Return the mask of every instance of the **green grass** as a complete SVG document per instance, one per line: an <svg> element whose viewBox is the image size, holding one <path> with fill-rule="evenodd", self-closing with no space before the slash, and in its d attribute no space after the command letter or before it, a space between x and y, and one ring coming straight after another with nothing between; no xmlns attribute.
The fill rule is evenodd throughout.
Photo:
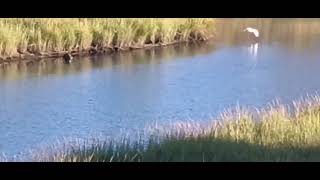
<svg viewBox="0 0 320 180"><path fill-rule="evenodd" d="M199 162L224 161L320 161L320 97L315 97L294 103L294 109L278 104L259 110L251 110L238 107L231 111L227 111L221 115L221 117L208 124L188 123L180 123L170 126L160 127L154 128L149 138L141 138L137 141L131 141L125 137L122 142L109 140L105 141L97 139L90 141L67 142L58 148L54 148L50 151L40 151L33 153L32 161L54 161L62 162L66 161L70 162L85 161L93 162L97 161L108 162L174 162L196 161Z"/></svg>
<svg viewBox="0 0 320 180"><path fill-rule="evenodd" d="M99 49L116 47L124 49L131 47L142 47L145 45L165 44L183 41L198 40L206 40L214 35L214 28L215 20L211 19L198 18L183 18L179 19L169 18L109 18L102 19L96 18L5 18L0 19L0 58L16 57L20 55L17 50L24 53L28 52L32 54L47 53L69 51L81 51L86 50L92 47L96 47Z"/></svg>

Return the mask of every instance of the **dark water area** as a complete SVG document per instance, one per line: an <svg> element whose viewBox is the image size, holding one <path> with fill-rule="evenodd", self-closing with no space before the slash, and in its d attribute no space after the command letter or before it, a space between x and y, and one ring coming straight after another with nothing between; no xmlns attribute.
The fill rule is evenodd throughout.
<svg viewBox="0 0 320 180"><path fill-rule="evenodd" d="M70 64L64 64L61 59L14 63L0 67L0 151L9 154L14 154L44 144L49 144L62 137L76 137L85 138L93 134L101 134L112 137L124 133L133 133L155 122L163 124L179 121L208 121L225 109L237 105L262 107L277 98L286 104L307 94L313 94L320 89L320 40L320 21L316 19L301 20L281 19L221 19L217 28L218 40L197 44L188 44L113 54L106 56L85 57L77 58ZM260 29L261 42L252 44L244 41L243 28L250 26Z"/></svg>

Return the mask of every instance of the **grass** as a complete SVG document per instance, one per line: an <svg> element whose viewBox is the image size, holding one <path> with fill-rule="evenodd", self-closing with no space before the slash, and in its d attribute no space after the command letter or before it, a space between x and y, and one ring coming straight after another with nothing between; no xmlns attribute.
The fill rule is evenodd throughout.
<svg viewBox="0 0 320 180"><path fill-rule="evenodd" d="M239 107L221 114L221 118L215 120L208 124L190 123L178 123L172 126L154 128L151 134L148 138L141 138L136 141L132 141L128 138L123 138L121 142L109 140L104 141L97 139L85 141L70 142L62 143L62 148L54 148L49 151L40 151L33 153L32 161L76 162L80 161L95 162L186 162L238 161L320 161L320 97L316 96L302 101L294 102L292 108L277 103L260 110L251 110Z"/></svg>
<svg viewBox="0 0 320 180"><path fill-rule="evenodd" d="M102 51L106 48L112 48L116 47L120 49L126 49L130 47L136 47L140 48L146 45L167 44L183 41L200 40L206 40L214 35L214 26L215 20L202 18L183 18L179 19L169 18L108 18L101 19L97 18L5 18L0 19L0 57L3 59L19 56L21 54L31 54L36 55L56 52L71 51L80 51L87 50L93 47Z"/></svg>

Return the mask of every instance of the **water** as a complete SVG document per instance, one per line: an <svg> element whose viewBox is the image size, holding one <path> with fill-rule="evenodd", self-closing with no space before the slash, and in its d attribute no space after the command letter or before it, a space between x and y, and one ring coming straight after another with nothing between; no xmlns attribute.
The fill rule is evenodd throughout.
<svg viewBox="0 0 320 180"><path fill-rule="evenodd" d="M320 89L320 83L319 79L320 71L319 31L320 21L316 20L256 19L243 20L239 19L222 20L217 30L225 32L216 41L203 44L185 45L154 49L145 51L138 51L102 56L78 58L71 64L64 64L61 59L35 62L22 62L0 67L0 151L10 155L46 144L50 144L63 137L87 137L91 135L100 134L113 137L123 133L134 133L155 122L163 124L186 120L205 121L217 116L224 109L238 104L246 106L263 106L277 98L284 102L289 102L307 94L313 94ZM241 31L246 26L258 27L263 40L257 44L248 44L243 41Z"/></svg>

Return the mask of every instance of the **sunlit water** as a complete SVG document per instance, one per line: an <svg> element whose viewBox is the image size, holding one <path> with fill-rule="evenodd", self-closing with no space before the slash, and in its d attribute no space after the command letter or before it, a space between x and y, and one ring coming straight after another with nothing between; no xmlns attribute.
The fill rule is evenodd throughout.
<svg viewBox="0 0 320 180"><path fill-rule="evenodd" d="M299 98L307 94L313 94L320 89L320 51L318 38L320 33L315 30L320 24L317 20L274 20L270 19L260 20L230 20L222 20L217 31L224 32L216 41L203 44L189 45L184 45L123 53L104 56L78 58L71 64L64 64L61 59L36 62L30 63L24 62L1 66L0 73L0 151L9 154L13 154L45 144L49 144L63 137L87 137L91 135L100 134L113 137L123 133L134 133L155 122L163 124L187 120L207 121L225 109L239 104L245 106L263 106L277 98L286 103ZM258 27L263 41L254 44L244 43L242 29L247 26Z"/></svg>

